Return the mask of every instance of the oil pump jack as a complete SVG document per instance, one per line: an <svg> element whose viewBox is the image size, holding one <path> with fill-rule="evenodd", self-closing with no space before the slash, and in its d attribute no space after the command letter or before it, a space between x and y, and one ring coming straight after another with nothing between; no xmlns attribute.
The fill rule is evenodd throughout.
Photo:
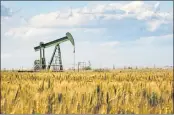
<svg viewBox="0 0 174 115"><path fill-rule="evenodd" d="M65 37L63 37L59 39L57 39L53 41L46 43L40 42L39 46L34 47L35 52L36 51L40 51L40 60L35 60L34 63L34 70L42 70L47 69L49 70L52 65L54 57L55 58L56 58L59 64L58 63L59 69L61 72L63 69L62 61L61 56L60 44L64 42L69 40L72 44L74 47L74 54L75 52L75 43L72 35L68 32L67 32ZM55 49L54 50L50 61L48 65L47 67L46 65L45 52L45 48L47 48L52 46L55 45ZM55 56L56 52L57 51L58 56Z"/></svg>

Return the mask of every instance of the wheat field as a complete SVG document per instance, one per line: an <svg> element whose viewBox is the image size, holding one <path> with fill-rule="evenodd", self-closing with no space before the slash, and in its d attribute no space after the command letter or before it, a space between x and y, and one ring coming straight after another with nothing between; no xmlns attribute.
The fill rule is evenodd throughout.
<svg viewBox="0 0 174 115"><path fill-rule="evenodd" d="M134 69L130 70L118 70L103 72L85 71L87 72L42 72L30 73L22 72L24 73L12 72L1 72L1 109L2 113L11 114L50 114L48 113L57 114L96 114L159 114L167 114L173 113L173 95L172 91L173 79L173 70L165 69Z"/></svg>

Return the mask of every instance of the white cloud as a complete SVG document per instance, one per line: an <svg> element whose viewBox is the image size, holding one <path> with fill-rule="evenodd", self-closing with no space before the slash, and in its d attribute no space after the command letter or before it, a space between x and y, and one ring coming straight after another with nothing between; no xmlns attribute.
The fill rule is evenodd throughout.
<svg viewBox="0 0 174 115"><path fill-rule="evenodd" d="M84 21L86 20L84 16L83 17L79 15L76 15L72 17L68 18L63 18L61 17L57 18L57 12L50 12L52 13L42 14L32 17L29 21L29 26L36 27L54 27L69 26L74 26L79 25L83 23L87 23ZM62 12L61 16L63 14Z"/></svg>
<svg viewBox="0 0 174 115"><path fill-rule="evenodd" d="M152 32L159 28L161 26L159 25L166 24L173 23L173 14L170 12L156 12L158 13L153 13L151 19L152 20L148 20L147 23L148 28L147 29Z"/></svg>
<svg viewBox="0 0 174 115"><path fill-rule="evenodd" d="M10 53L2 53L1 56L2 59L9 58L12 56Z"/></svg>
<svg viewBox="0 0 174 115"><path fill-rule="evenodd" d="M60 32L59 33L62 31L66 31L63 29L47 28L40 28L26 27L22 27L20 28L13 28L9 31L5 33L5 35L11 37L9 36L13 36L15 38L29 39L33 39L37 37L45 37L43 36L49 37L47 36L52 35L54 36L56 32ZM72 32L72 29L71 30Z"/></svg>
<svg viewBox="0 0 174 115"><path fill-rule="evenodd" d="M82 28L82 31L83 29L85 33L92 33L99 34L106 31L108 29L104 28Z"/></svg>
<svg viewBox="0 0 174 115"><path fill-rule="evenodd" d="M147 29L152 32L156 30L158 28L159 28L160 25L164 23L164 21L157 20L153 20L148 22L147 21L148 27Z"/></svg>
<svg viewBox="0 0 174 115"><path fill-rule="evenodd" d="M136 39L137 40L130 41L120 42L119 46L125 48L123 47L128 48L134 48L134 46L136 47L140 47L144 48L147 47L145 48L150 47L159 47L159 48L164 46L164 45L168 47L171 47L173 42L173 34L165 34L167 35L152 36L141 37Z"/></svg>
<svg viewBox="0 0 174 115"><path fill-rule="evenodd" d="M173 34L166 34L168 35L157 36L143 37L142 37L134 42L137 44L142 45L144 44L147 45L153 45L154 42L158 42L162 43L169 40L173 40Z"/></svg>
<svg viewBox="0 0 174 115"><path fill-rule="evenodd" d="M111 41L113 42L108 42L102 43L99 45L106 47L111 47L119 45L121 43L118 41Z"/></svg>
<svg viewBox="0 0 174 115"><path fill-rule="evenodd" d="M105 32L106 30L106 28L59 28L61 29L55 28L42 28L26 27L23 27L19 28L13 28L6 32L5 35L7 37L12 37L16 39L21 39L32 40L36 39L40 40L38 39L46 40L50 38L54 38L54 39L58 37L63 37L67 31L68 32L69 32L73 34L73 33L77 34L75 33L81 33L81 35L86 34L92 34L90 35L96 34L100 34ZM86 37L88 36L83 36Z"/></svg>
<svg viewBox="0 0 174 115"><path fill-rule="evenodd" d="M46 34L50 32L50 33L54 33L56 29L39 29L42 28L52 28L73 27L78 27L80 28L89 25L97 25L99 22L98 18L102 16L105 18L99 20L105 20L105 21L110 20L120 20L124 18L128 18L132 17L137 19L138 20L145 20L147 23L149 32L150 31L155 31L162 24L172 23L173 18L173 14L172 13L160 12L154 13L153 6L148 4L146 4L142 1L135 1L125 4L118 3L106 4L101 4L91 7L76 8L72 9L72 16L71 14L66 12L62 12L62 11L63 10L46 13L41 14L31 17L26 25L15 28L11 28L7 34L8 35L13 35L18 37L20 36L24 36L26 37L31 35L32 34L33 36L38 33ZM114 12L118 10L125 11L126 13L119 14ZM153 20L150 18L155 15L157 19ZM108 14L107 11L115 11L112 13Z"/></svg>
<svg viewBox="0 0 174 115"><path fill-rule="evenodd" d="M137 13L142 11L142 10L144 6L144 2L142 1L134 1L132 2L131 2L123 6L122 6L121 10L122 9L129 13L130 12L137 12ZM137 10L138 9L140 10Z"/></svg>

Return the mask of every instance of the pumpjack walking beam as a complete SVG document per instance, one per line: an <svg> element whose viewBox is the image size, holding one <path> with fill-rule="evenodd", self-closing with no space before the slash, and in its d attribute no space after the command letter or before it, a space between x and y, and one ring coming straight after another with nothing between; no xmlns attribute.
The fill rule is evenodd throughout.
<svg viewBox="0 0 174 115"><path fill-rule="evenodd" d="M69 32L67 32L65 37L63 37L59 39L43 44L45 43L41 42L40 41L40 45L35 47L34 46L35 51L39 51L40 49L40 65L41 69L46 69L46 64L45 55L45 51L44 49L48 47L50 47L54 45L55 45L55 48L52 55L51 60L47 68L48 69L50 69L50 67L52 63L55 56L56 50L58 50L59 63L60 69L61 70L63 70L62 61L61 56L60 43L62 43L69 40L72 44L74 47L74 54L75 52L75 44L74 40L72 36Z"/></svg>

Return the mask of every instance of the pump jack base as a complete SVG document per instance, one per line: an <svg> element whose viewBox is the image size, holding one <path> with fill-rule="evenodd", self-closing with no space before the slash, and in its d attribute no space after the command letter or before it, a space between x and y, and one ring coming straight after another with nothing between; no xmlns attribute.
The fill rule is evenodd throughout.
<svg viewBox="0 0 174 115"><path fill-rule="evenodd" d="M20 70L16 72L42 72L38 70L37 71L35 70L36 71L32 70L28 71L29 70ZM51 70L53 71L49 71L52 72L65 72L62 70Z"/></svg>

